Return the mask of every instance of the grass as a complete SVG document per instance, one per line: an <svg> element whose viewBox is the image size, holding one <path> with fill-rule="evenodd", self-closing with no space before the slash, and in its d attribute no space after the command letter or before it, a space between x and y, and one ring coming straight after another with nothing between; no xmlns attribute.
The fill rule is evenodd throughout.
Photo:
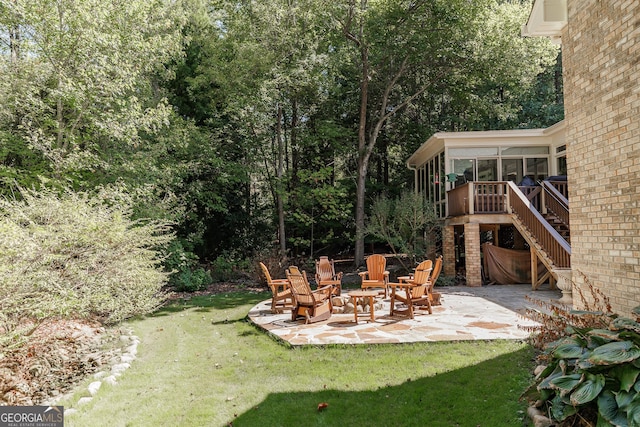
<svg viewBox="0 0 640 427"><path fill-rule="evenodd" d="M516 426L524 424L524 407L517 399L531 379L533 350L524 343L511 341L438 343L390 345L303 347L293 348L275 340L246 320L249 308L269 295L246 292L195 298L169 306L149 317L128 323L141 339L137 358L113 387L105 383L91 402L81 406L75 404L86 393L80 392L60 403L67 408L76 406L79 412L65 417L65 426L294 426L300 425L321 426L365 425L370 426ZM317 411L320 403L328 403L326 410Z"/></svg>

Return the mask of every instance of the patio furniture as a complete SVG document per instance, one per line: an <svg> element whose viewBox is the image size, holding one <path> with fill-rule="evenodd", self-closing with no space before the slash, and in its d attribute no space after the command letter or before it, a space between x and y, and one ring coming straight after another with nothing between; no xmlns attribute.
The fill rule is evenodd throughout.
<svg viewBox="0 0 640 427"><path fill-rule="evenodd" d="M292 311L292 320L296 320L299 317L304 317L306 324L326 320L331 317L333 306L332 307L331 295L333 287L329 286L322 287L312 291L310 286L304 274L295 266L290 266L286 273L288 279L290 284L290 288L295 301L295 305Z"/></svg>
<svg viewBox="0 0 640 427"><path fill-rule="evenodd" d="M389 278L389 273L386 269L386 258L379 254L373 254L367 258L366 262L367 266L367 271L358 273L362 280L361 287L362 289L375 288L383 288L385 299L387 296L387 285Z"/></svg>
<svg viewBox="0 0 640 427"><path fill-rule="evenodd" d="M427 293L429 296L429 304L426 303L426 301L419 300L414 303L419 308L424 308L429 306L437 306L441 305L441 293L434 291L434 287L442 270L443 258L442 254L436 258L434 266L428 281ZM408 281L414 277L412 276L402 276L397 278L399 282Z"/></svg>
<svg viewBox="0 0 640 427"><path fill-rule="evenodd" d="M441 305L440 299L441 297L441 292L435 292L434 289L436 283L442 270L443 258L442 254L436 258L436 260L433 269L429 278L428 294L430 298L430 305Z"/></svg>
<svg viewBox="0 0 640 427"><path fill-rule="evenodd" d="M390 315L393 316L397 314L405 315L412 319L414 318L414 305L426 305L430 315L432 312L430 300L428 293L429 281L433 265L432 260L425 260L417 266L412 278L405 282L399 283L388 283L392 290L391 294ZM399 309L395 308L396 302L404 303L407 308Z"/></svg>
<svg viewBox="0 0 640 427"><path fill-rule="evenodd" d="M341 295L341 284L343 273L341 272L336 273L334 260L330 260L325 256L321 256L319 260L316 260L316 270L315 277L318 287L329 285L333 286L332 293L337 296Z"/></svg>
<svg viewBox="0 0 640 427"><path fill-rule="evenodd" d="M274 313L281 313L285 309L292 309L294 301L293 296L289 287L289 281L286 279L272 279L270 272L264 263L260 262L260 266L265 276L272 293L271 312Z"/></svg>
<svg viewBox="0 0 640 427"><path fill-rule="evenodd" d="M374 300L378 293L377 291L372 291L357 290L347 293L353 299L354 311L354 318L356 325L358 322L358 316L357 305L358 298L364 299L368 298L369 302L370 314L370 318L371 322L375 321L374 306Z"/></svg>

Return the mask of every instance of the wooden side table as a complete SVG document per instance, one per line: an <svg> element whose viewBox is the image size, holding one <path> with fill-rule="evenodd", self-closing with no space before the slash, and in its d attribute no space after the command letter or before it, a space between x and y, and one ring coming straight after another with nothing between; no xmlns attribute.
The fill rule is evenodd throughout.
<svg viewBox="0 0 640 427"><path fill-rule="evenodd" d="M373 291L355 290L357 291L352 291L347 294L352 297L354 305L354 318L356 325L358 322L358 315L357 306L358 298L369 298L370 316L370 321L375 321L374 308L374 300L377 295L378 297L378 291Z"/></svg>

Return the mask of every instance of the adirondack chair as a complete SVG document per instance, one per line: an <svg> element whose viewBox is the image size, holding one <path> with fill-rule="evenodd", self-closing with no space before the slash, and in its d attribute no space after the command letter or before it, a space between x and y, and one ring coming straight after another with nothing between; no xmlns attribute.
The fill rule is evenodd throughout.
<svg viewBox="0 0 640 427"><path fill-rule="evenodd" d="M416 267L413 277L404 283L397 283L389 284L392 288L390 310L390 315L401 314L406 315L413 320L414 314L414 306L422 305L426 306L430 314L432 314L430 299L428 292L429 284L429 280L434 263L430 260L425 260ZM395 308L396 302L404 303L407 308L399 309Z"/></svg>
<svg viewBox="0 0 640 427"><path fill-rule="evenodd" d="M434 287L442 270L443 258L442 254L436 258L435 264L429 279L429 285L428 292L430 299L431 306L436 305L441 305L440 299L442 295L438 292L434 291Z"/></svg>
<svg viewBox="0 0 640 427"><path fill-rule="evenodd" d="M422 309L426 308L431 310L431 307L441 305L441 293L434 291L434 287L442 269L443 258L441 254L440 256L436 258L433 269L429 278L428 283L427 289L428 301L420 300L414 303L415 306Z"/></svg>
<svg viewBox="0 0 640 427"><path fill-rule="evenodd" d="M333 286L332 294L337 296L341 295L341 284L343 273L341 272L336 273L334 260L330 260L325 256L321 256L319 260L316 260L315 265L316 269L315 278L318 287L329 285Z"/></svg>
<svg viewBox="0 0 640 427"><path fill-rule="evenodd" d="M330 319L333 308L331 298L333 286L325 286L312 291L304 273L299 270L296 266L290 266L286 273L295 302L295 305L292 311L292 320L296 320L299 317L304 317L306 324Z"/></svg>
<svg viewBox="0 0 640 427"><path fill-rule="evenodd" d="M264 263L260 262L260 266L266 278L268 284L272 292L271 313L281 313L285 309L292 310L294 301L293 296L289 287L289 283L288 279L272 279L270 272Z"/></svg>
<svg viewBox="0 0 640 427"><path fill-rule="evenodd" d="M362 289L375 288L383 288L385 299L387 296L387 285L389 278L389 273L386 269L386 258L379 254L373 254L367 258L366 262L367 266L367 271L358 273L362 279L361 286Z"/></svg>

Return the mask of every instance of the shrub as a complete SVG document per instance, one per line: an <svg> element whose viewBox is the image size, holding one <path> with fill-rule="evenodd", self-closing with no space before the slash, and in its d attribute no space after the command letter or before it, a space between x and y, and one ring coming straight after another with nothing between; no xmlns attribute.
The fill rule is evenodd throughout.
<svg viewBox="0 0 640 427"><path fill-rule="evenodd" d="M458 283L456 283L456 278L451 276L448 276L440 275L437 280L435 284L435 286L439 287L443 287L454 286Z"/></svg>
<svg viewBox="0 0 640 427"><path fill-rule="evenodd" d="M212 270L213 280L219 282L224 282L242 278L248 275L250 275L254 268L251 261L231 251L225 251L212 262Z"/></svg>
<svg viewBox="0 0 640 427"><path fill-rule="evenodd" d="M11 333L25 320L38 321L52 317L81 317L96 316L110 324L132 316L144 314L156 309L162 301L161 289L167 281L167 275L161 271L157 248L166 245L172 238L164 224L153 222L131 221L128 205L112 201L122 199L115 194L100 193L96 196L68 191L58 195L50 191L22 191L22 201L0 199L0 333Z"/></svg>
<svg viewBox="0 0 640 427"><path fill-rule="evenodd" d="M405 254L409 259L410 265L414 265L419 261L424 259L438 232L438 223L434 207L421 196L411 191L405 191L398 199L391 199L384 195L377 197L374 201L369 218L367 228L367 233L387 243L396 257L406 270L410 267L405 264L400 254Z"/></svg>
<svg viewBox="0 0 640 427"><path fill-rule="evenodd" d="M586 303L586 299L578 287L578 293L587 310L577 311L568 309L558 304L547 304L544 311L529 312L541 323L533 344L544 347L540 358L546 365L538 375L533 385L523 396L533 401L561 426L584 425L613 426L640 426L640 323L636 320L618 316L612 313L607 297L587 281L591 294L591 309Z"/></svg>
<svg viewBox="0 0 640 427"><path fill-rule="evenodd" d="M176 239L166 248L166 256L164 262L165 270L170 273L169 284L178 291L192 292L204 289L212 280L209 273L199 266L199 259L197 255L186 248L181 240Z"/></svg>

